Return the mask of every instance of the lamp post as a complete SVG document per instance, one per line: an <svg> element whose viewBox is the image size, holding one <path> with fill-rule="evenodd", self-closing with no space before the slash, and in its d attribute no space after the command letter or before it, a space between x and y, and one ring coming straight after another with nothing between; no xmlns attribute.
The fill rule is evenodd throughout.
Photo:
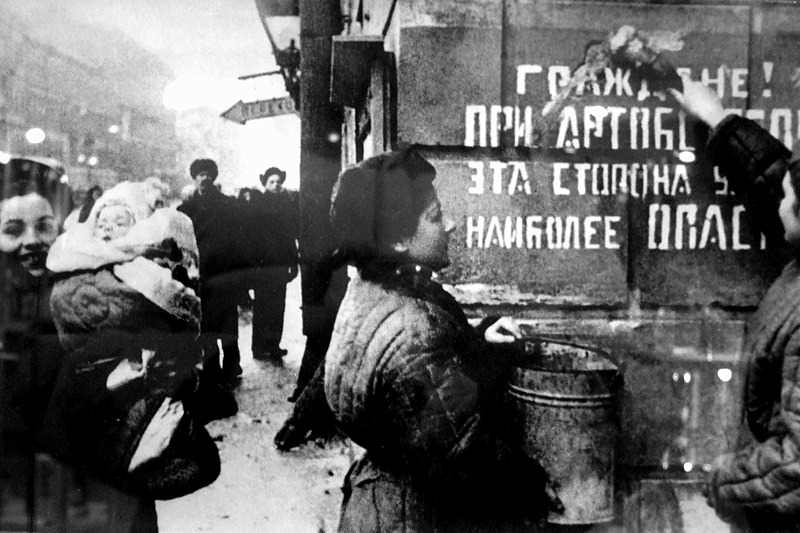
<svg viewBox="0 0 800 533"><path fill-rule="evenodd" d="M301 53L296 41L300 38L299 23L299 12L297 2L289 0L256 0L256 7L268 38L278 67L278 72L283 78L285 88L294 102L296 110L300 111L300 99Z"/></svg>
<svg viewBox="0 0 800 533"><path fill-rule="evenodd" d="M274 55L284 81L285 88L294 102L296 111L300 109L300 51L296 46L295 39L290 39L289 45L282 49L277 46L267 25L265 23L265 28L267 28L267 34L272 46Z"/></svg>

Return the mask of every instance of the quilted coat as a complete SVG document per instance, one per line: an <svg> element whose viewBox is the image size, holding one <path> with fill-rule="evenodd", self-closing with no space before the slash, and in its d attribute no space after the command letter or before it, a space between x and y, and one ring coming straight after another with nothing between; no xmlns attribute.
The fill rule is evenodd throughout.
<svg viewBox="0 0 800 533"><path fill-rule="evenodd" d="M199 300L191 289L173 277L175 272L141 255L142 247L110 247L98 239L86 238L86 224L79 224L58 238L48 257L48 267L53 270L55 281L49 303L61 342L70 353L59 374L48 415L44 446L62 460L86 469L91 474L129 493L155 499L167 499L185 495L211 483L219 475L220 465L216 446L202 426L192 418L192 404L202 352L198 342L200 313ZM166 451L129 471L129 465L146 429L166 398L183 402L187 415L182 418ZM127 362L141 363L144 347L155 354L142 375L113 388L108 385L109 375ZM178 226L168 224L168 219L184 219L186 215L164 211L165 223L160 223L157 215L151 233L154 249L161 246L164 231L170 232ZM188 242L182 255L196 253L191 226L187 218L179 233L173 236L173 243ZM181 235L192 236L187 242ZM136 237L134 229L127 236Z"/></svg>
<svg viewBox="0 0 800 533"><path fill-rule="evenodd" d="M547 500L543 492L546 475L538 464L504 441L498 400L510 358L509 350L495 350L475 334L456 301L437 283L425 276L422 266L375 273L363 269L351 280L340 308L325 363L325 395L341 429L367 452L352 466L345 481L340 531L507 531L519 526L523 517L537 517L547 513Z"/></svg>
<svg viewBox="0 0 800 533"><path fill-rule="evenodd" d="M750 531L800 531L800 266L795 250L783 272L770 288L748 324L745 344L746 372L744 403L746 425L740 450L724 458L711 473L711 492L709 500L722 518ZM750 216L773 244L782 241L783 231L776 211L782 197L781 182L786 172L789 151L753 121L734 116L723 121L713 133L709 146L711 156L731 182L737 195L743 197Z"/></svg>

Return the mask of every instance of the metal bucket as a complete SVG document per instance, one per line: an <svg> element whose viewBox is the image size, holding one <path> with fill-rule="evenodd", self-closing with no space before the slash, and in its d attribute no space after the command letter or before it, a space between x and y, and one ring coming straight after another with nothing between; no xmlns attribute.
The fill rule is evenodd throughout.
<svg viewBox="0 0 800 533"><path fill-rule="evenodd" d="M592 524L614 520L614 493L613 484L615 447L618 431L615 396L618 383L618 370L604 352L588 347L547 339L530 339L525 341L525 356L514 370L509 385L509 391L516 414L516 433L528 455L539 461L557 485L557 492L565 507L563 515L551 513L547 521L558 524Z"/></svg>

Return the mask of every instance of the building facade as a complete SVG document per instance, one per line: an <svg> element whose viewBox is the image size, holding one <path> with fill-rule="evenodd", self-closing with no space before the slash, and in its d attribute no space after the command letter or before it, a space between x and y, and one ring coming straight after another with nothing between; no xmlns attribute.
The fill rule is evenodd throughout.
<svg viewBox="0 0 800 533"><path fill-rule="evenodd" d="M176 141L174 113L163 107L162 94L172 77L165 65L126 38L111 31L72 21L40 20L14 13L7 7L0 7L0 42L3 52L0 62L0 150L8 153L52 157L63 162L74 189L79 190L98 184L106 188L123 179L141 179L153 174L170 179L176 173ZM25 137L32 127L45 131L44 140L34 145Z"/></svg>
<svg viewBox="0 0 800 533"><path fill-rule="evenodd" d="M707 131L683 115L677 105L632 68L613 66L598 80L568 94L564 90L592 46L627 24L669 44L662 53L680 70L715 87L729 110L756 119L791 148L800 133L800 100L795 89L798 67L790 52L797 47L800 10L784 2L479 0L455 1L356 0L340 2L345 29L332 39L330 99L344 108L343 163L347 165L384 150L407 144L419 146L438 171L437 185L444 211L457 222L451 243L452 265L442 275L449 288L475 317L507 313L522 318L529 333L601 347L618 364L625 379L619 409L621 431L616 454L616 517L609 530L725 530L700 494L704 468L733 446L740 422L744 325L779 268L761 236L749 227L741 201L733 195L725 177L704 156ZM560 113L545 112L556 103Z"/></svg>

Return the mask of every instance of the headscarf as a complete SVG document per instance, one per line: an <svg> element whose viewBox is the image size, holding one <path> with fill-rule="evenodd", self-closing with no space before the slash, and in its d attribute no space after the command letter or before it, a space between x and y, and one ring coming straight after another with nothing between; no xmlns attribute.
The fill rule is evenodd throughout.
<svg viewBox="0 0 800 533"><path fill-rule="evenodd" d="M339 240L338 255L345 261L359 262L377 258L391 258L394 254L391 245L414 234L420 216L433 187L432 183L436 173L435 168L414 149L383 153L365 160L341 173L333 189L330 212L331 222Z"/></svg>

